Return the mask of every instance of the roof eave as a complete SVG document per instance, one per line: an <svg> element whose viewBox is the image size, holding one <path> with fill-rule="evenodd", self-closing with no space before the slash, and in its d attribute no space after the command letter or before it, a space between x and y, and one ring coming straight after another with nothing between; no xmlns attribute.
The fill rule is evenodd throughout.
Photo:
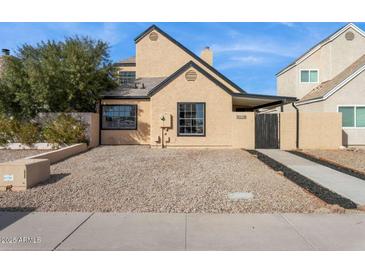
<svg viewBox="0 0 365 274"><path fill-rule="evenodd" d="M340 35L348 29L352 27L353 28L361 35L365 37L365 32L354 24L352 23L348 23L327 37L325 38L315 45L308 50L294 61L274 75L277 77L294 67L309 57L322 47Z"/></svg>
<svg viewBox="0 0 365 274"><path fill-rule="evenodd" d="M172 37L168 34L155 25L152 25L146 30L135 38L135 43L137 43L147 35L150 31L155 30L157 31L166 37L166 38L179 47L195 59L201 63L210 70L236 89L242 93L246 93L246 91L244 90L221 73L212 66L206 62L194 53Z"/></svg>
<svg viewBox="0 0 365 274"><path fill-rule="evenodd" d="M117 62L112 65L117 66L124 66L129 67L136 66L136 63L123 63Z"/></svg>
<svg viewBox="0 0 365 274"><path fill-rule="evenodd" d="M106 95L104 96L100 96L100 99L150 99L150 96L116 96L110 95Z"/></svg>
<svg viewBox="0 0 365 274"><path fill-rule="evenodd" d="M151 97L179 76L189 68L192 67L201 73L213 82L220 87L226 92L231 95L234 93L233 91L226 86L211 75L203 69L193 61L190 61L187 63L168 77L159 84L152 89L150 90L149 95Z"/></svg>
<svg viewBox="0 0 365 274"><path fill-rule="evenodd" d="M349 82L351 81L357 76L365 70L365 65L364 65L360 67L345 79L329 90L322 96L317 97L308 99L301 101L298 102L298 104L305 104L320 101L325 100L333 94L339 90Z"/></svg>
<svg viewBox="0 0 365 274"><path fill-rule="evenodd" d="M241 97L263 99L270 99L275 100L275 99L284 101L289 102L294 102L299 100L295 97L283 96L270 95L254 94L250 94L248 93L244 94L232 93L234 94L230 94L234 97Z"/></svg>

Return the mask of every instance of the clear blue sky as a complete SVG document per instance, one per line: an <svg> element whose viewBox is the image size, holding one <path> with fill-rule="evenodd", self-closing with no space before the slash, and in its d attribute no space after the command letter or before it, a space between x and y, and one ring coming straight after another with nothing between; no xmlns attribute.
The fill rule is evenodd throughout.
<svg viewBox="0 0 365 274"><path fill-rule="evenodd" d="M201 50L206 46L210 46L214 52L214 67L248 92L266 94L276 94L276 73L316 43L342 27L346 23L154 23L195 53L199 55ZM34 44L40 41L49 39L60 40L67 36L78 35L86 35L96 39L102 39L110 43L111 59L115 61L131 56L135 54L134 38L153 23L0 23L0 48L9 48L12 52L19 46L24 43ZM359 28L365 29L365 23L358 23Z"/></svg>

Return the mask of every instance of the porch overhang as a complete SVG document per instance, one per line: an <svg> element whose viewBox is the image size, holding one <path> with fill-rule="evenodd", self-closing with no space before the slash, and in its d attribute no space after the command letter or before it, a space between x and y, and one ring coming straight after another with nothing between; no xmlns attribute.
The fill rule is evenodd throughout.
<svg viewBox="0 0 365 274"><path fill-rule="evenodd" d="M232 102L233 106L237 107L242 108L248 111L256 111L260 109L269 109L274 108L278 106L290 103L297 101L297 97L275 96L268 95L248 94L232 94Z"/></svg>

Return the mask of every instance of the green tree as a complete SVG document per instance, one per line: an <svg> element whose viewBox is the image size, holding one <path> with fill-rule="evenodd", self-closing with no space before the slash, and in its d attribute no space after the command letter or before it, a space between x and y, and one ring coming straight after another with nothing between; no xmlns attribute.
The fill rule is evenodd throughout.
<svg viewBox="0 0 365 274"><path fill-rule="evenodd" d="M34 46L26 44L20 47L14 56L4 56L4 68L0 80L0 112L25 120L33 117L40 112L87 112L94 111L96 103L100 93L116 87L115 70L109 58L109 48L107 43L85 37L72 37L60 42L52 41L41 42Z"/></svg>

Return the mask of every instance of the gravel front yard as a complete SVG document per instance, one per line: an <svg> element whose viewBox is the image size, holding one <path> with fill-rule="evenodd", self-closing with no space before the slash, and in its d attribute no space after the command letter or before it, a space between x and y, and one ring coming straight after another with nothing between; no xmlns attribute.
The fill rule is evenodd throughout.
<svg viewBox="0 0 365 274"><path fill-rule="evenodd" d="M137 146L105 146L96 148L90 151L51 166L52 177L49 182L38 186L24 192L0 192L0 209L19 208L33 208L39 211L108 211L131 212L198 212L213 213L228 212L232 213L287 212L313 212L327 205L320 200L269 168L249 153L241 150L210 150L167 149L163 150ZM240 201L230 201L227 196L231 192L253 192L254 198L250 200Z"/></svg>
<svg viewBox="0 0 365 274"><path fill-rule="evenodd" d="M38 154L45 152L45 150L35 150L31 149L27 150L19 150L1 149L0 152L0 163L19 159L30 156Z"/></svg>
<svg viewBox="0 0 365 274"><path fill-rule="evenodd" d="M365 150L361 149L359 149L354 151L350 150L303 150L303 152L310 154L314 156L330 160L341 165L355 169L360 171L365 172Z"/></svg>

